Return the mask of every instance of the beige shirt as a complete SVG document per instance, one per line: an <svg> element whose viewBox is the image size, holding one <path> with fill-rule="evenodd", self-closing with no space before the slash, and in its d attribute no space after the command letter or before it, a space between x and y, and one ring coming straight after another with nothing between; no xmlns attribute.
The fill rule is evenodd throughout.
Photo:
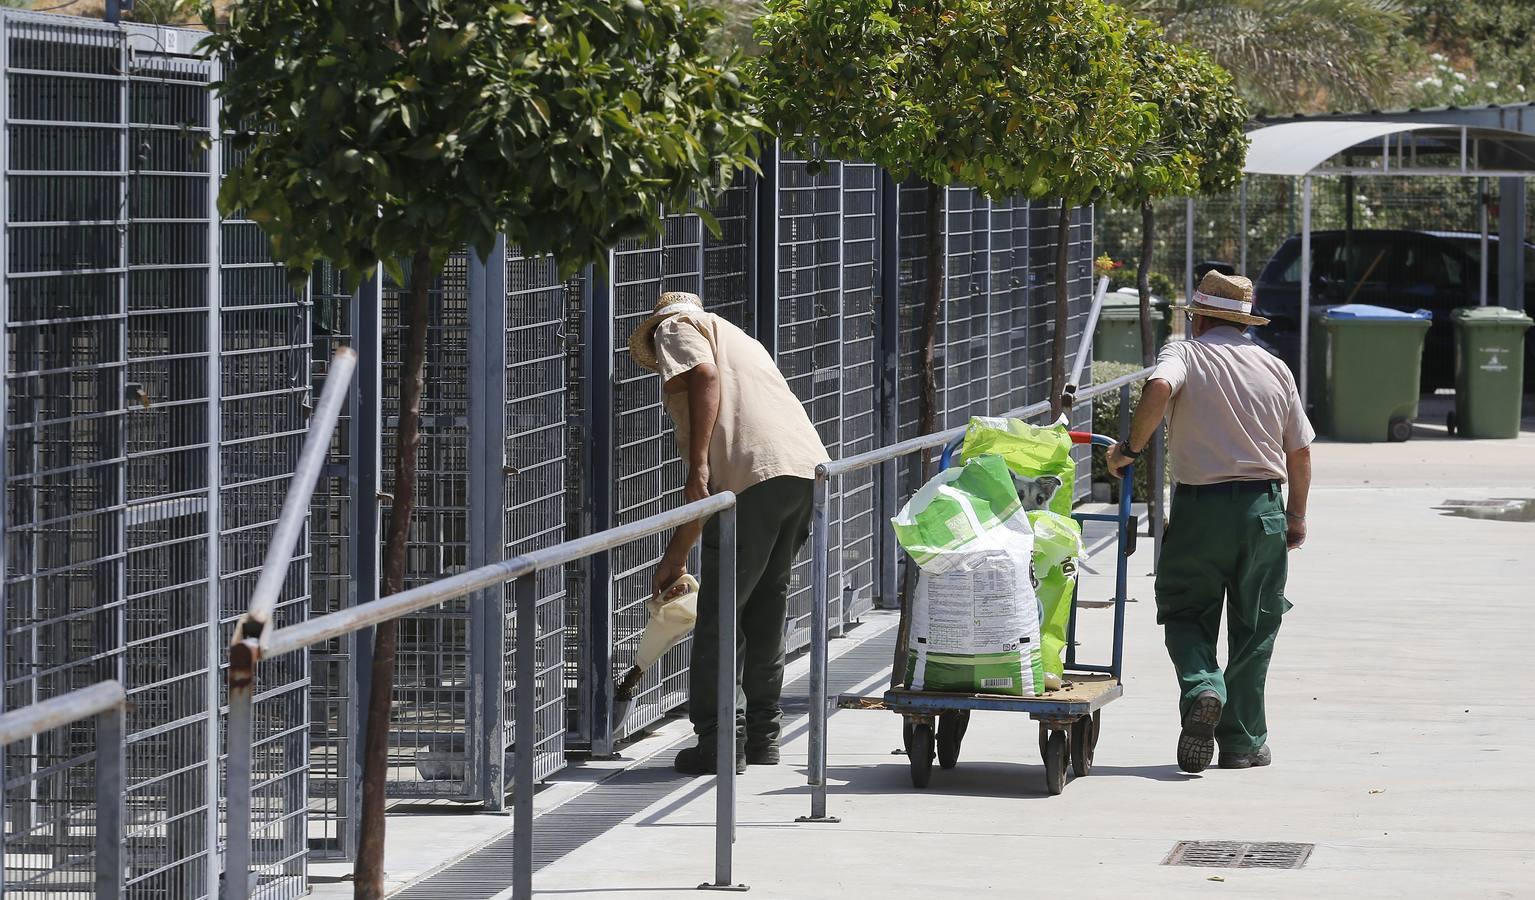
<svg viewBox="0 0 1535 900"><path fill-rule="evenodd" d="M1176 482L1194 485L1243 480L1286 480L1286 453L1309 446L1315 437L1288 367L1236 328L1218 327L1195 339L1170 342L1163 348L1151 378L1167 380L1173 391L1169 431L1169 450Z"/></svg>
<svg viewBox="0 0 1535 900"><path fill-rule="evenodd" d="M720 375L720 402L717 420L709 445L710 491L728 490L739 493L756 484L782 475L814 479L816 466L830 459L811 421L764 347L730 322L712 314L683 313L666 318L655 330L654 339L662 379L667 382L703 363L714 363ZM665 407L676 425L678 441L685 455L689 439L689 409L687 392L665 394Z"/></svg>

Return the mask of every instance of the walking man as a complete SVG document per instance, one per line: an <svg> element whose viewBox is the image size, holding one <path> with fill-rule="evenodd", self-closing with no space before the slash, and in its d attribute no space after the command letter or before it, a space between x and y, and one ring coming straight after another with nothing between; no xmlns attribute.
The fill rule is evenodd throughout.
<svg viewBox="0 0 1535 900"><path fill-rule="evenodd" d="M810 419L764 347L731 323L705 311L699 296L673 291L661 296L651 316L631 335L630 356L641 367L660 374L664 382L664 404L675 425L680 451L687 464L686 501L695 502L715 491L733 491L737 497L737 733L737 772L747 764L778 764L788 591L793 560L809 534L815 468L830 459ZM703 533L702 574L691 661L690 715L699 743L678 753L675 770L691 776L716 772L719 602L719 539L717 519L678 528L655 572L654 589L661 593L684 573L690 549Z"/></svg>
<svg viewBox="0 0 1535 900"><path fill-rule="evenodd" d="M1135 414L1129 440L1110 451L1109 468L1116 474L1141 454L1170 408L1169 445L1176 490L1156 580L1157 621L1165 628L1165 643L1180 682L1182 729L1177 748L1178 765L1186 772L1201 772L1212 763L1218 741L1220 768L1246 768L1270 764L1264 701L1266 675L1281 618L1291 605L1284 595L1289 551L1300 548L1306 539L1306 511L1311 475L1310 444L1315 439L1289 368L1246 336L1245 326L1267 324L1252 313L1252 284L1247 278L1207 272L1188 306L1177 307L1191 316L1192 338L1164 346ZM1215 652L1224 605L1227 616L1227 668L1220 670Z"/></svg>

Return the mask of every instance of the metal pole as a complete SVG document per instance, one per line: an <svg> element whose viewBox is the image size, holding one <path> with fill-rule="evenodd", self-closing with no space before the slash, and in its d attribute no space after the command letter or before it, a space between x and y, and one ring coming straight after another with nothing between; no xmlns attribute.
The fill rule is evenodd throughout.
<svg viewBox="0 0 1535 900"><path fill-rule="evenodd" d="M473 569L505 558L506 431L507 305L506 281L507 247L504 235L498 237L485 259L471 250L465 277L470 337L468 345L469 517L469 566ZM483 593L472 614L480 626L470 632L471 683L479 685L478 707L466 723L469 757L477 764L469 771L487 811L497 812L506 809L505 755L507 747L504 705L506 682L506 587L498 584Z"/></svg>
<svg viewBox="0 0 1535 900"><path fill-rule="evenodd" d="M254 649L248 641L231 648L229 707L226 729L227 762L226 771L227 834L224 867L224 900L249 900L252 862L252 761L254 735L253 716L255 677Z"/></svg>
<svg viewBox="0 0 1535 900"><path fill-rule="evenodd" d="M1304 409L1308 400L1309 349L1310 325L1312 257L1311 238L1312 212L1312 177L1308 175L1303 178L1301 258L1300 311L1299 335L1298 388Z"/></svg>
<svg viewBox="0 0 1535 900"><path fill-rule="evenodd" d="M118 898L124 894L124 868L122 854L124 831L125 780L124 773L125 706L121 704L96 716L96 780L95 889L97 898Z"/></svg>
<svg viewBox="0 0 1535 900"><path fill-rule="evenodd" d="M376 270L370 278L359 284L351 299L353 343L359 358L349 446L348 476L350 533L347 544L352 608L378 600L380 579L380 516L382 412L382 273ZM349 635L352 697L347 714L350 757L340 789L345 795L339 811L343 813L347 858L353 858L360 839L361 817L354 812L361 809L362 779L365 761L365 734L371 687L373 632L370 626Z"/></svg>
<svg viewBox="0 0 1535 900"><path fill-rule="evenodd" d="M719 646L716 757L715 880L701 885L701 889L745 891L747 886L734 883L732 869L735 828L737 712L737 509L734 504L718 513L720 541L719 568Z"/></svg>
<svg viewBox="0 0 1535 900"><path fill-rule="evenodd" d="M1195 199L1191 197L1186 200L1185 245L1185 298L1191 298L1195 288L1194 278L1195 228Z"/></svg>
<svg viewBox="0 0 1535 900"><path fill-rule="evenodd" d="M809 690L808 784L811 788L811 811L809 817L799 818L799 822L818 822L837 821L826 814L827 702L827 678L829 649L827 584L829 523L828 519L829 477L818 472L814 485L813 509L811 526L813 598Z"/></svg>
<svg viewBox="0 0 1535 900"><path fill-rule="evenodd" d="M1128 571L1126 566L1117 564L1112 662L1112 674L1117 680L1120 676L1122 663ZM1120 521L1128 521L1133 528L1132 501L1134 477L1134 464L1125 468L1120 496L1119 513ZM1129 538L1128 528L1121 528L1118 533L1117 548L1118 557L1123 560ZM1072 644L1075 644L1073 628Z"/></svg>
<svg viewBox="0 0 1535 900"><path fill-rule="evenodd" d="M1490 241L1489 190L1488 178L1482 177L1477 180L1480 232L1479 289L1479 306L1487 306L1489 301L1489 245Z"/></svg>
<svg viewBox="0 0 1535 900"><path fill-rule="evenodd" d="M614 372L612 281L616 267L610 250L604 267L594 266L586 283L589 296L583 314L588 343L584 356L583 413L588 423L587 442L592 467L587 472L590 491L590 533L598 533L614 526L613 461L617 450L612 439ZM614 600L611 555L604 551L589 559L589 583L582 639L581 698L587 705L581 710L594 758L614 756L614 724L612 720L614 686L612 665Z"/></svg>
<svg viewBox="0 0 1535 900"><path fill-rule="evenodd" d="M899 438L899 324L900 320L899 247L899 186L887 172L881 170L879 243L878 248L880 291L877 323L880 415L878 424L883 444L895 443ZM881 527L877 529L879 545L878 600L881 609L899 608L899 551L892 529ZM880 465L877 476L879 523L887 522L898 511L898 463L893 460Z"/></svg>
<svg viewBox="0 0 1535 900"><path fill-rule="evenodd" d="M535 784L537 676L535 663L537 634L536 601L536 575L531 573L517 578L513 586L516 622L515 627L515 708L514 813L513 892L514 900L532 900L534 790Z"/></svg>
<svg viewBox="0 0 1535 900"><path fill-rule="evenodd" d="M1248 177L1244 175L1241 181L1239 189L1239 240L1240 252L1239 261L1241 274L1248 275Z"/></svg>
<svg viewBox="0 0 1535 900"><path fill-rule="evenodd" d="M357 363L357 355L349 347L339 347L327 370L325 385L318 404L309 421L306 438L280 514L267 547L267 552L252 594L247 615L250 622L263 626L269 623L279 595L289 575L289 565L299 538L307 522L315 488L325 462L334 428L347 395L350 382Z"/></svg>

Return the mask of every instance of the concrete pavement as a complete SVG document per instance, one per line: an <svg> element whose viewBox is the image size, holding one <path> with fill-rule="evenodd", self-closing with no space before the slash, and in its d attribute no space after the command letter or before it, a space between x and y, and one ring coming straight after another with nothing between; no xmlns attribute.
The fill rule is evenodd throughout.
<svg viewBox="0 0 1535 900"><path fill-rule="evenodd" d="M976 713L956 770L935 772L930 790L911 789L896 716L885 712L838 712L830 723L831 810L840 825L796 825L793 818L807 812L803 727L793 728L784 767L751 769L741 778L736 873L756 897L1015 897L1040 892L1076 897L1535 897L1535 777L1529 768L1535 725L1527 692L1534 675L1535 522L1474 519L1437 510L1446 502L1535 497L1535 433L1509 442L1454 442L1427 428L1403 445L1317 445L1310 544L1292 558L1291 601L1270 677L1270 718L1275 764L1269 769L1185 776L1174 765L1176 686L1154 622L1148 552L1132 559L1125 697L1105 709L1095 773L1047 797L1032 722L1022 716ZM637 899L687 896L713 873L713 797L709 780L677 780L675 788L605 833L542 867L534 879L537 895ZM1280 841L1316 844L1306 867L1292 871L1174 867L1160 864L1179 840ZM877 614L833 648L888 660L892 619ZM1082 653L1106 652L1109 611L1085 610ZM676 722L629 753L670 752L687 730ZM1085 582L1086 600L1108 596L1113 568L1105 555ZM391 821L391 851L413 852L410 823ZM864 689L878 691L889 674L871 670ZM652 766L646 779L667 777Z"/></svg>

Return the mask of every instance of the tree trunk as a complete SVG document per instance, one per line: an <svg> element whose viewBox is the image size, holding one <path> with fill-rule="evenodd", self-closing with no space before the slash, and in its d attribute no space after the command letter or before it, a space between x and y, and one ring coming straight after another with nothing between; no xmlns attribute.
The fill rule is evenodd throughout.
<svg viewBox="0 0 1535 900"><path fill-rule="evenodd" d="M1157 351L1151 314L1150 268L1154 249L1155 212L1152 202L1146 201L1142 208L1142 241L1140 258L1137 273L1137 284L1139 296L1140 336L1143 366L1154 365Z"/></svg>
<svg viewBox="0 0 1535 900"><path fill-rule="evenodd" d="M1072 206L1063 200L1058 224L1055 269L1055 329L1052 344L1052 359L1050 389L1052 419L1058 418L1064 410L1064 396L1066 382L1067 332L1069 317L1069 244L1071 225Z"/></svg>
<svg viewBox="0 0 1535 900"><path fill-rule="evenodd" d="M397 428L394 487L383 557L381 597L403 591L406 571L408 537L416 486L417 456L420 440L419 421L424 382L429 313L429 292L434 275L429 251L421 249L413 256L406 305L400 312L405 329L402 342L400 415ZM362 806L358 856L354 876L354 900L381 900L384 896L385 803L392 693L397 643L397 622L390 620L375 627L369 703L366 724Z"/></svg>
<svg viewBox="0 0 1535 900"><path fill-rule="evenodd" d="M935 366L935 344L945 286L946 270L944 206L946 189L933 184L928 190L926 217L927 246L926 291L920 341L920 366L921 388L918 432L923 435L937 431L937 380ZM930 475L930 453L924 453L924 477Z"/></svg>

